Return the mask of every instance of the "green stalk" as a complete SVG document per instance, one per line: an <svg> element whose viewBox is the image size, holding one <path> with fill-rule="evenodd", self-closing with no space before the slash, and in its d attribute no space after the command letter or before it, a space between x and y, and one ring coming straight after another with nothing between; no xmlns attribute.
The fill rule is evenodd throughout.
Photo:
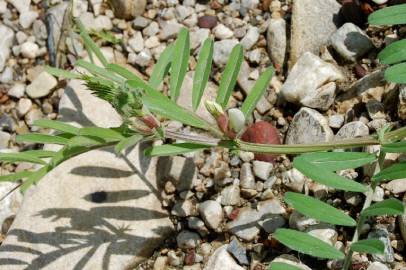
<svg viewBox="0 0 406 270"><path fill-rule="evenodd" d="M366 198L363 206L361 212L370 206L372 202L372 198L376 188L376 183L372 182L366 195ZM360 231L365 222L365 218L364 216L360 216L357 222L356 228L351 242L352 243L359 241ZM375 168L374 173L375 174L379 173L383 168L384 161L386 156L384 152L381 151ZM342 270L348 270L352 262L352 258L353 252L350 248L344 260L344 262Z"/></svg>

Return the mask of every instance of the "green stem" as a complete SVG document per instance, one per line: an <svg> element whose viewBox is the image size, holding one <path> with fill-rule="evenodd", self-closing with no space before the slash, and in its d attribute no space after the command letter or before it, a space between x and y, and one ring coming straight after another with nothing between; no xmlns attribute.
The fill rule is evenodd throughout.
<svg viewBox="0 0 406 270"><path fill-rule="evenodd" d="M361 212L370 206L372 202L372 198L376 188L376 183L372 182L367 192L365 201ZM355 243L359 240L360 232L365 222L365 217L361 215L358 220L354 234L351 243ZM385 158L385 153L381 151L376 165L375 167L374 174L377 174L383 167L384 162ZM344 262L342 270L348 270L352 262L352 258L353 252L350 248L344 260Z"/></svg>

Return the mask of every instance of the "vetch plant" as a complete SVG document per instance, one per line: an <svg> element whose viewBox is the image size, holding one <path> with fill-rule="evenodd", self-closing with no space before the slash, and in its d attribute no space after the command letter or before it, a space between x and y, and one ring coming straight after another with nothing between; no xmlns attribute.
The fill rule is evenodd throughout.
<svg viewBox="0 0 406 270"><path fill-rule="evenodd" d="M251 123L252 115L257 103L267 89L274 71L272 67L265 69L256 82L240 108L228 108L228 103L236 84L237 78L243 59L243 50L241 45L235 45L222 74L216 99L204 104L218 125L211 124L194 113L199 107L210 76L213 53L213 39L207 39L201 47L193 80L192 97L192 112L180 106L176 102L181 93L181 87L187 71L190 51L189 34L185 28L181 30L176 41L164 50L153 70L148 82L143 80L122 66L109 63L82 25L78 22L79 29L91 61L79 60L75 64L84 72L71 72L49 67L48 72L61 78L76 79L82 80L93 94L110 103L122 117L123 125L113 128L87 127L80 128L59 121L37 120L34 125L56 131L51 135L34 133L17 136L17 141L44 144L58 144L63 147L58 151L32 150L19 153L0 153L0 160L4 162L28 162L38 164L39 168L35 171L24 171L0 177L0 181L21 181L21 188L23 192L54 168L69 158L97 148L113 146L118 156L125 150L144 141L164 140L165 144L148 148L144 154L151 156L175 155L215 147L227 148L233 151L248 151L256 153L256 159L272 162L277 154L304 154L294 159L294 167L313 180L330 187L340 190L367 193L363 211L355 219L342 211L321 201L302 194L289 192L285 194L285 201L299 212L320 221L340 226L354 227L355 231L350 250L345 254L326 243L308 234L289 229L279 229L272 236L291 249L316 257L332 259L345 259L343 270L349 268L353 251L371 253L384 251L382 243L376 240L360 240L359 228L363 225L367 217L382 215L397 215L403 213L403 204L397 200L391 199L371 205L371 198L374 190L379 182L405 177L406 164L401 163L382 169L385 153L406 151L406 128L390 131L384 128L378 135L318 144L282 145L277 130L270 123L263 121ZM336 174L337 171L355 168L378 161L375 175L369 183L361 183ZM193 135L165 127L165 119L175 120L193 128L202 130L211 135ZM350 149L367 145L383 145L378 159L375 154L351 152L321 152L337 149ZM156 89L169 77L169 96ZM272 263L271 269L297 269L282 263ZM96 57L102 66L94 64Z"/></svg>

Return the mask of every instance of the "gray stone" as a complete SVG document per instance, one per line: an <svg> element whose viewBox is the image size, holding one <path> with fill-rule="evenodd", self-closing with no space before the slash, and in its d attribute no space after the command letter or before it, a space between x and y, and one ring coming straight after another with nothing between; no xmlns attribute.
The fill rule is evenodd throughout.
<svg viewBox="0 0 406 270"><path fill-rule="evenodd" d="M173 207L171 213L172 215L180 217L187 217L197 215L197 212L195 204L190 200L184 200L186 201L178 200Z"/></svg>
<svg viewBox="0 0 406 270"><path fill-rule="evenodd" d="M190 34L190 43L191 49L195 49L199 47L204 41L205 40L209 37L210 31L209 29L201 28L200 28L195 31L191 31Z"/></svg>
<svg viewBox="0 0 406 270"><path fill-rule="evenodd" d="M399 179L393 180L389 182L385 185L385 188L390 191L390 192L394 194L398 194L406 192L406 178L402 179Z"/></svg>
<svg viewBox="0 0 406 270"><path fill-rule="evenodd" d="M344 77L340 71L332 64L325 62L317 56L309 52L306 52L301 56L293 67L281 89L281 93L287 101L300 104L308 107L326 110L331 106L334 101L336 88L335 82L343 80Z"/></svg>
<svg viewBox="0 0 406 270"><path fill-rule="evenodd" d="M8 91L8 95L16 98L20 98L24 95L25 91L25 84L19 83L15 83Z"/></svg>
<svg viewBox="0 0 406 270"><path fill-rule="evenodd" d="M338 16L341 6L336 0L297 0L293 2L292 14L291 37L291 47L290 66L294 65L301 55L306 52L311 52L315 54L319 54L320 47L327 44L332 33L334 33L337 29L337 23Z"/></svg>
<svg viewBox="0 0 406 270"><path fill-rule="evenodd" d="M4 71L1 73L0 78L0 82L3 83L9 83L13 81L13 69L9 67L5 67Z"/></svg>
<svg viewBox="0 0 406 270"><path fill-rule="evenodd" d="M6 149L8 148L11 137L10 133L4 131L0 131L0 149Z"/></svg>
<svg viewBox="0 0 406 270"><path fill-rule="evenodd" d="M249 265L249 262L246 249L239 243L237 239L234 238L230 243L228 246L227 250L240 264L245 265Z"/></svg>
<svg viewBox="0 0 406 270"><path fill-rule="evenodd" d="M286 222L284 217L278 214L270 214L264 219L259 221L259 225L268 233L273 233L279 228L284 227L284 226Z"/></svg>
<svg viewBox="0 0 406 270"><path fill-rule="evenodd" d="M150 20L146 18L141 16L138 16L133 20L132 25L136 30L140 30L146 27L147 27L150 22Z"/></svg>
<svg viewBox="0 0 406 270"><path fill-rule="evenodd" d="M26 91L27 95L32 98L39 98L47 96L51 91L52 89L56 87L58 82L55 77L54 77L45 71L43 71L37 76L31 84L27 86Z"/></svg>
<svg viewBox="0 0 406 270"><path fill-rule="evenodd" d="M233 184L224 188L221 192L221 204L226 206L231 205L236 205L239 203L240 199L240 189L237 185Z"/></svg>
<svg viewBox="0 0 406 270"><path fill-rule="evenodd" d="M181 23L180 25L175 19L173 20L167 21L163 21L160 23L161 25L162 30L160 31L159 38L162 40L167 40L173 38L175 38L178 33L182 27Z"/></svg>
<svg viewBox="0 0 406 270"><path fill-rule="evenodd" d="M256 27L250 26L246 34L242 40L240 42L244 49L247 50L251 49L257 42L259 38L260 33L258 28Z"/></svg>
<svg viewBox="0 0 406 270"><path fill-rule="evenodd" d="M32 105L32 101L29 99L25 98L21 98L18 102L17 105L16 110L17 108L17 112L20 117L25 115L31 109Z"/></svg>
<svg viewBox="0 0 406 270"><path fill-rule="evenodd" d="M238 264L227 250L228 245L223 245L215 250L213 254L210 257L207 263L204 268L204 270L243 270L245 269Z"/></svg>
<svg viewBox="0 0 406 270"><path fill-rule="evenodd" d="M231 221L226 224L227 229L233 234L246 241L250 241L254 240L259 233L259 227L256 222L260 219L260 214L257 210L247 207L239 209L238 217L232 221Z"/></svg>
<svg viewBox="0 0 406 270"><path fill-rule="evenodd" d="M389 269L386 265L379 262L373 262L368 266L367 270L389 270Z"/></svg>
<svg viewBox="0 0 406 270"><path fill-rule="evenodd" d="M234 46L238 44L238 41L235 39L225 39L227 40L223 40L214 42L213 60L214 62L217 66L221 66L226 64L228 60L228 58Z"/></svg>
<svg viewBox="0 0 406 270"><path fill-rule="evenodd" d="M135 52L137 52L137 53L142 51L144 47L144 41L141 32L137 31L131 39L129 39L128 43L131 49Z"/></svg>
<svg viewBox="0 0 406 270"><path fill-rule="evenodd" d="M10 49L13 43L14 35L14 34L13 30L6 26L2 24L0 26L0 36L2 37L0 43L0 71L3 71L4 68L10 55Z"/></svg>
<svg viewBox="0 0 406 270"><path fill-rule="evenodd" d="M329 125L327 119L317 111L312 109L303 107L295 114L291 124L290 125L286 136L285 143L288 144L307 144L325 142L333 141L334 135Z"/></svg>
<svg viewBox="0 0 406 270"><path fill-rule="evenodd" d="M22 28L26 29L31 27L34 21L38 18L39 14L35 11L27 11L23 13L22 13L19 18L19 23L22 27Z"/></svg>
<svg viewBox="0 0 406 270"><path fill-rule="evenodd" d="M342 127L342 126L344 123L345 119L343 114L337 114L329 116L329 126L332 128L337 128L335 129Z"/></svg>
<svg viewBox="0 0 406 270"><path fill-rule="evenodd" d="M301 192L302 192L305 186L306 181L306 177L299 171L294 168L289 170L282 173L282 183L290 189L294 191Z"/></svg>
<svg viewBox="0 0 406 270"><path fill-rule="evenodd" d="M383 242L384 246L385 246L384 253L382 254L372 254L374 261L376 261L384 263L390 263L394 262L394 252L392 247L390 243L389 233L386 228L378 228L368 233L368 238L373 239L378 239Z"/></svg>
<svg viewBox="0 0 406 270"><path fill-rule="evenodd" d="M366 107L369 115L371 119L376 120L381 119L385 119L386 117L384 106L384 104L378 101L374 100L371 100L366 103Z"/></svg>
<svg viewBox="0 0 406 270"><path fill-rule="evenodd" d="M348 139L352 138L368 136L369 134L369 129L363 122L359 121L355 121L346 124L338 131L335 137L337 140L344 139Z"/></svg>
<svg viewBox="0 0 406 270"><path fill-rule="evenodd" d="M114 11L114 15L118 18L123 19L132 19L139 15L143 14L144 11L146 6L147 1L145 0L110 0L108 1L112 7Z"/></svg>
<svg viewBox="0 0 406 270"><path fill-rule="evenodd" d="M290 228L297 229L300 231L305 231L309 226L316 225L319 223L318 221L312 218L307 217L296 211L293 211L289 218L289 224Z"/></svg>
<svg viewBox="0 0 406 270"><path fill-rule="evenodd" d="M331 37L330 40L333 47L344 59L355 62L358 59L364 55L373 48L373 44L367 35L357 26L351 23L346 23L338 29Z"/></svg>
<svg viewBox="0 0 406 270"><path fill-rule="evenodd" d="M197 248L196 247L200 244L200 236L196 233L190 231L184 230L185 231L181 231L176 238L178 246L179 247L183 249Z"/></svg>
<svg viewBox="0 0 406 270"><path fill-rule="evenodd" d="M170 163L168 173L169 178L173 181L178 191L183 191L192 189L195 185L197 180L197 173L196 168L193 161L193 158L187 158L179 156L175 156L170 159Z"/></svg>
<svg viewBox="0 0 406 270"><path fill-rule="evenodd" d="M267 44L268 52L273 63L277 67L282 68L285 62L287 44L286 25L286 21L282 18L272 18L268 27L267 32Z"/></svg>
<svg viewBox="0 0 406 270"><path fill-rule="evenodd" d="M253 169L255 176L263 180L267 180L273 168L273 164L269 162L259 161L254 161L253 164Z"/></svg>
<svg viewBox="0 0 406 270"><path fill-rule="evenodd" d="M217 86L213 82L209 81L204 92L199 106L196 111L196 114L202 118L210 123L215 124L215 120L211 115L206 109L204 105L206 101L213 101L216 99L217 91ZM193 112L192 103L192 91L189 90L193 88L193 80L194 72L188 72L185 77L180 92L181 93L177 101L177 104Z"/></svg>
<svg viewBox="0 0 406 270"><path fill-rule="evenodd" d="M159 159L145 157L141 154L146 146L142 145L130 151L122 158L118 158L112 148L91 151L65 162L49 173L36 185L32 187L26 192L23 203L7 236L0 248L0 257L4 268L11 269L24 269L29 265L34 269L123 269L135 266L150 256L154 250L160 245L167 235L173 231L172 224L166 211L162 210L159 198L161 193L158 187L158 182L162 181L159 169ZM76 125L87 126L115 127L121 125L121 118L108 103L97 98L85 89L82 82L74 80L69 83L61 99L59 111L62 120ZM56 149L50 146L46 149Z"/></svg>
<svg viewBox="0 0 406 270"><path fill-rule="evenodd" d="M205 223L209 228L216 230L218 230L220 225L223 220L223 211L221 205L217 201L211 200L207 200L199 205L199 212Z"/></svg>
<svg viewBox="0 0 406 270"><path fill-rule="evenodd" d="M272 261L273 262L277 262L284 263L300 268L298 269L307 270L311 270L311 268L300 262L300 260L295 257L291 255L286 254L282 254L284 255L279 256Z"/></svg>
<svg viewBox="0 0 406 270"><path fill-rule="evenodd" d="M255 189L255 178L252 171L250 163L243 163L241 167L240 174L240 184L241 188L248 189Z"/></svg>

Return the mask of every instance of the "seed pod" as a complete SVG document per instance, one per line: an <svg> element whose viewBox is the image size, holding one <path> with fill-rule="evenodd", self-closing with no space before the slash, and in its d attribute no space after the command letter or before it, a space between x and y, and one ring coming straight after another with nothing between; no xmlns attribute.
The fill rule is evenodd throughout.
<svg viewBox="0 0 406 270"><path fill-rule="evenodd" d="M240 110L236 108L231 108L233 109L228 110L229 124L233 130L237 133L241 131L245 126L245 117L241 110Z"/></svg>
<svg viewBox="0 0 406 270"><path fill-rule="evenodd" d="M243 141L254 143L265 144L281 144L280 136L277 129L273 125L268 122L264 121L259 121L249 127L244 133L242 137L241 137ZM275 155L269 154L265 154L255 153L255 159L257 160L270 162L274 162Z"/></svg>

